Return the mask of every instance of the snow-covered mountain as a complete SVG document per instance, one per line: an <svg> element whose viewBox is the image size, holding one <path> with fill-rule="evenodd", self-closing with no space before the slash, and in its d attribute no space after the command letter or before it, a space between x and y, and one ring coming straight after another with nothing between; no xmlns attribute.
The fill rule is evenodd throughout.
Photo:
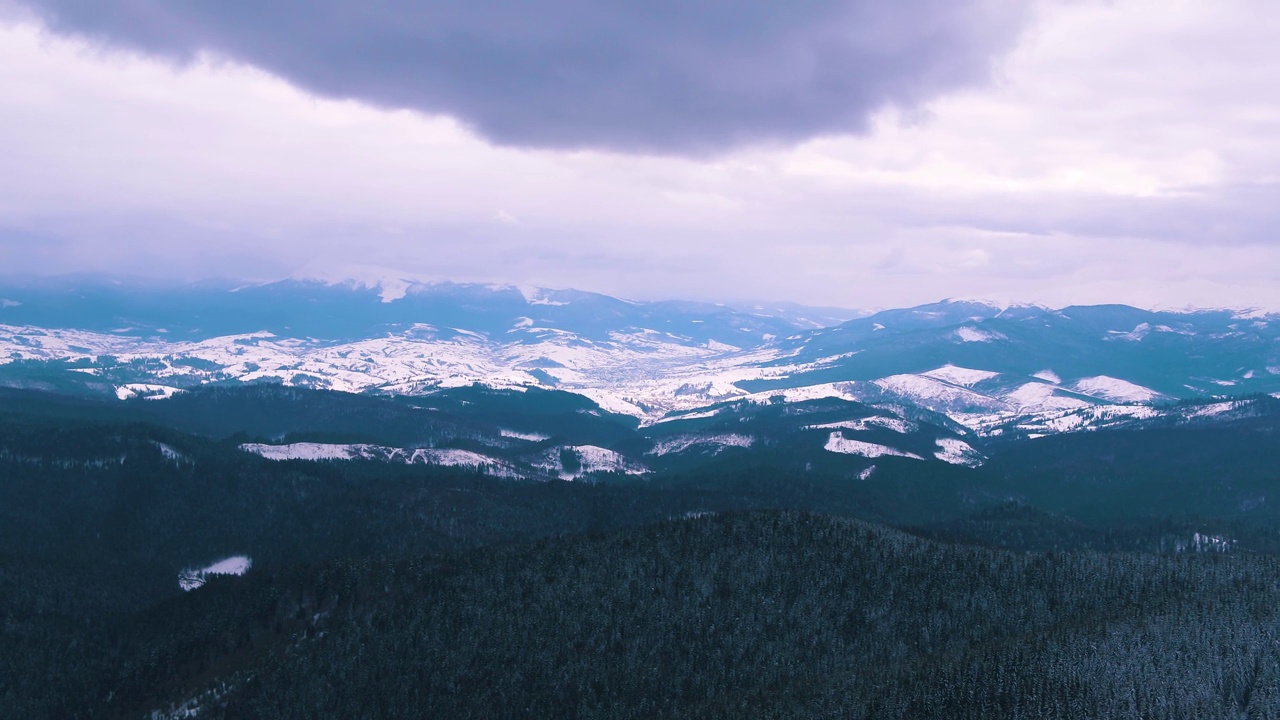
<svg viewBox="0 0 1280 720"><path fill-rule="evenodd" d="M0 285L0 382L16 387L75 387L123 397L164 397L179 389L206 383L267 381L348 391L416 395L466 385L555 388L585 395L608 411L634 415L649 424L726 402L798 402L828 397L937 413L981 433L1036 427L1046 432L1092 427L1182 399L1280 392L1280 316L1228 310L1158 312L1123 306L1049 307L958 301L887 311L816 329L814 318L838 319L836 311L785 306L736 307L686 302L632 302L592 293L375 276L355 279L302 277L264 285L204 284L164 288L93 280Z"/></svg>

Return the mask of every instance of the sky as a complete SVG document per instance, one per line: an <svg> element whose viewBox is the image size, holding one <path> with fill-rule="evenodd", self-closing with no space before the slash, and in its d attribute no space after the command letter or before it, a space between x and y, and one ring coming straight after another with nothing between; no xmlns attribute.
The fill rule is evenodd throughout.
<svg viewBox="0 0 1280 720"><path fill-rule="evenodd" d="M859 308L903 306L954 297L1065 304L1119 302L1148 307L1280 307L1280 5L1269 0L799 0L787 3L726 0L415 2L408 0L173 3L166 0L0 0L0 274L116 273L179 280L231 276L265 280L375 266L421 277L576 288L638 299L779 300Z"/></svg>

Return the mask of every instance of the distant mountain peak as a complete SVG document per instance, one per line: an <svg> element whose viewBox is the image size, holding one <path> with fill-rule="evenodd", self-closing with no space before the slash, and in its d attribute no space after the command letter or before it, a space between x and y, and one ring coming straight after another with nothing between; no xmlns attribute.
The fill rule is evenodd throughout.
<svg viewBox="0 0 1280 720"><path fill-rule="evenodd" d="M372 265L334 265L321 262L312 262L290 274L285 280L299 282L313 282L333 286L345 286L377 290L382 301L388 303L403 298L413 285L429 285L443 282L442 278L396 269Z"/></svg>

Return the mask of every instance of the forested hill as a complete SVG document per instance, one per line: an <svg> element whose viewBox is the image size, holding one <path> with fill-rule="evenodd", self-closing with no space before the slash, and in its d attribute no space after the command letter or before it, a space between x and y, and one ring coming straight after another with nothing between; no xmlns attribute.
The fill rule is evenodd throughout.
<svg viewBox="0 0 1280 720"><path fill-rule="evenodd" d="M1276 718L1279 576L1274 502L1275 413L1215 417L1214 424L1111 430L1005 443L979 468L924 457L950 430L838 399L738 407L642 429L564 394L461 389L422 403L275 387L201 390L175 400L116 402L14 391L0 399L0 718L55 718L258 717L1029 717ZM246 439L348 449L393 443L415 451L487 453L509 465L591 443L650 466L643 476L605 468L576 475L496 476L484 466L411 463L382 456L275 460L246 449ZM826 450L834 422L847 442L885 443L872 458Z"/></svg>
<svg viewBox="0 0 1280 720"><path fill-rule="evenodd" d="M1280 605L1276 601L1280 564L1274 557L1063 554L1025 555L931 542L859 522L794 511L707 516L603 535L578 536L437 558L331 563L317 569L255 574L211 584L138 620L120 648L111 694L94 710L125 718L194 698L206 718L578 717L587 718L719 717L986 718L1266 718L1280 715Z"/></svg>

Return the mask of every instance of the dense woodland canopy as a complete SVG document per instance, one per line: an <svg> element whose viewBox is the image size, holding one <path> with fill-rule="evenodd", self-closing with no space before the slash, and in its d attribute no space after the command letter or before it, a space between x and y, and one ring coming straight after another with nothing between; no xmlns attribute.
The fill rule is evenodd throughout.
<svg viewBox="0 0 1280 720"><path fill-rule="evenodd" d="M494 478L463 470L376 462L272 462L236 449L246 439L317 434L410 440L411 411L400 405L345 398L267 388L242 394L193 394L181 404L97 404L37 395L8 396L0 411L0 716L31 718L141 717L200 706L200 717L790 717L1263 718L1280 716L1279 523L1265 504L1205 505L1202 484L1221 496L1251 498L1275 486L1269 418L1230 428L1105 434L1004 448L981 470L882 461L879 482L852 483L847 468L807 463L782 444L759 453L704 458L643 479L601 476L590 482L539 482ZM215 576L193 593L178 590L177 574L234 553L254 558L244 577ZM483 426L472 395L415 433ZM624 445L630 429L602 419L562 430ZM536 422L583 423L580 413L553 404ZM1196 551L1195 536L1229 538L1230 552ZM502 399L504 418L534 416Z"/></svg>

